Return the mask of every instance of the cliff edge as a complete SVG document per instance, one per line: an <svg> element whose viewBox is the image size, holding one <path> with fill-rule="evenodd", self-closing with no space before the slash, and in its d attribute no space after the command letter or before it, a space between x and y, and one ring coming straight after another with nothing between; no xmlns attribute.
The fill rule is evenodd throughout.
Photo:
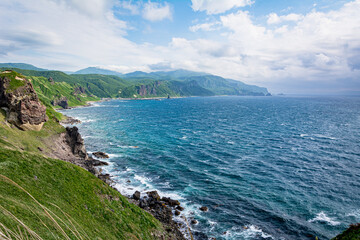
<svg viewBox="0 0 360 240"><path fill-rule="evenodd" d="M8 122L13 124L19 128L23 130L34 130L39 131L42 129L43 125L48 119L46 112L46 107L40 102L36 93L30 81L20 74L13 71L2 71L0 77L0 108L3 108L6 112L6 117Z"/></svg>

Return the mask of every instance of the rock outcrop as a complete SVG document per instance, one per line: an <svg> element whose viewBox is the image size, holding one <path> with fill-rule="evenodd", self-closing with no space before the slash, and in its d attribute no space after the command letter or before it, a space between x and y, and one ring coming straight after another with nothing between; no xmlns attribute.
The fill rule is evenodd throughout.
<svg viewBox="0 0 360 240"><path fill-rule="evenodd" d="M75 88L74 87L74 91L73 94L76 95L85 94L86 92L85 88L81 87L83 86L79 86Z"/></svg>
<svg viewBox="0 0 360 240"><path fill-rule="evenodd" d="M92 155L98 158L103 158L101 159L109 158L109 155L103 152L99 152L101 151L92 153Z"/></svg>
<svg viewBox="0 0 360 240"><path fill-rule="evenodd" d="M46 107L40 102L36 93L30 81L21 75L13 71L4 71L0 73L0 107L4 109L7 113L7 121L12 124L23 130L33 130L40 131L44 123L48 120L46 113Z"/></svg>
<svg viewBox="0 0 360 240"><path fill-rule="evenodd" d="M160 81L156 81L156 82L152 84L142 85L136 87L137 89L137 94L141 96L154 95L158 94L157 93L156 89L161 85L161 83Z"/></svg>
<svg viewBox="0 0 360 240"><path fill-rule="evenodd" d="M56 98L51 102L53 106L59 106L63 108L63 109L67 109L69 108L68 99L66 97L62 96L58 98Z"/></svg>
<svg viewBox="0 0 360 240"><path fill-rule="evenodd" d="M79 158L87 160L88 159L88 155L85 148L84 141L79 132L77 127L73 126L75 127L69 128L71 127L66 127L66 133L65 137L66 141L71 148L72 153Z"/></svg>

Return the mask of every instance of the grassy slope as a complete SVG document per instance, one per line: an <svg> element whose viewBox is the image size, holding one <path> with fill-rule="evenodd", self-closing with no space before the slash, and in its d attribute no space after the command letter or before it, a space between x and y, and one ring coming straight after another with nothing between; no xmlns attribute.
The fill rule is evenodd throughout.
<svg viewBox="0 0 360 240"><path fill-rule="evenodd" d="M30 152L39 152L38 147L42 148L45 152L48 151L45 143L48 138L57 134L65 131L65 129L53 119L49 119L44 125L41 131L22 131L11 125L5 122L5 112L2 110L0 110L0 148L7 148L15 150L19 150L19 149ZM52 109L46 110L51 113L56 111Z"/></svg>
<svg viewBox="0 0 360 240"><path fill-rule="evenodd" d="M34 87L34 88L42 102L50 104L52 100L56 98L60 98L61 96L65 96L68 100L69 107L85 105L87 101L95 101L100 99L96 97L92 97L87 94L79 94L75 95L74 93L75 87L65 82L57 82L51 83L47 78L43 77L35 77L31 76L33 77L28 77L31 81Z"/></svg>
<svg viewBox="0 0 360 240"><path fill-rule="evenodd" d="M26 226L34 231L43 239L81 239L75 235L79 235L84 239L154 239L153 233L163 232L161 224L149 214L129 202L118 192L82 168L63 161L48 158L35 154L4 149L0 149L0 222L8 229L19 232L18 227L22 225L15 220L15 216ZM33 199L18 186L20 186L35 198ZM50 214L55 221L51 220L46 211ZM20 227L21 231L25 234L24 227ZM60 228L56 228L56 221Z"/></svg>
<svg viewBox="0 0 360 240"><path fill-rule="evenodd" d="M66 130L55 120L61 118L61 114L55 112L51 106L47 106L47 113L49 117L49 121L45 123L41 131L22 131L11 125L5 121L5 111L0 110L0 240L2 233L14 238L17 233L20 237L16 239L59 239L156 239L157 234L164 232L160 223L152 216L129 202L119 193L85 170L77 166L60 160L52 159L40 155L39 146L45 153L50 150L45 143L51 137ZM43 102L48 103L52 92L57 90L72 89L62 83L46 86L46 78L32 78L35 88ZM45 86L41 86L43 81Z"/></svg>

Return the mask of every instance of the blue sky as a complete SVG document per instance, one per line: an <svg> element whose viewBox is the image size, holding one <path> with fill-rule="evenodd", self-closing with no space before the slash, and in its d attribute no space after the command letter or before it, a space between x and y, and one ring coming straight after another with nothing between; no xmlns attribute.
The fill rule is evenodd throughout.
<svg viewBox="0 0 360 240"><path fill-rule="evenodd" d="M1 0L0 5L0 62L23 62L50 69L68 70L72 71L91 66L96 66L125 73L138 70L145 71L184 69L209 73L267 87L272 93L331 94L360 91L360 0L203 0L177 0L157 1L153 0L135 1L113 0Z"/></svg>

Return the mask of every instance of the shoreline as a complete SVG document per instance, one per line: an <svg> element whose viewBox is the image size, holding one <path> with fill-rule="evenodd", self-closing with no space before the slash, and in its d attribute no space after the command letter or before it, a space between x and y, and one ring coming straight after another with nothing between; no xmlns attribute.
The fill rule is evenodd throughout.
<svg viewBox="0 0 360 240"><path fill-rule="evenodd" d="M194 240L190 224L197 224L196 220L189 220L184 215L180 216L180 214L184 209L179 201L170 198L165 195L160 196L157 189L141 192L135 191L133 195L123 195L120 190L115 187L116 182L111 174L112 173L103 173L104 169L101 167L108 166L111 162L104 160L110 158L107 154L111 155L111 153L99 152L104 155L108 156L104 158L95 156L93 152L89 152L85 149L86 153L90 156L82 161L72 162L76 165L81 166L127 198L130 203L134 204L150 214L160 221L166 230L172 232L179 237L178 239L189 239ZM66 118L59 123L66 128L74 128L78 131L76 125L83 123L79 119L63 114ZM84 107L89 107L92 103L108 101L117 99L105 99L107 100L95 101L89 101L86 106L79 106L79 108ZM79 132L77 132L81 139L85 147L84 140ZM179 216L184 221L178 221L175 217ZM149 101L154 99L145 99ZM61 109L65 111L69 109ZM164 207L165 205L165 209L160 209ZM181 238L179 235L180 232Z"/></svg>

